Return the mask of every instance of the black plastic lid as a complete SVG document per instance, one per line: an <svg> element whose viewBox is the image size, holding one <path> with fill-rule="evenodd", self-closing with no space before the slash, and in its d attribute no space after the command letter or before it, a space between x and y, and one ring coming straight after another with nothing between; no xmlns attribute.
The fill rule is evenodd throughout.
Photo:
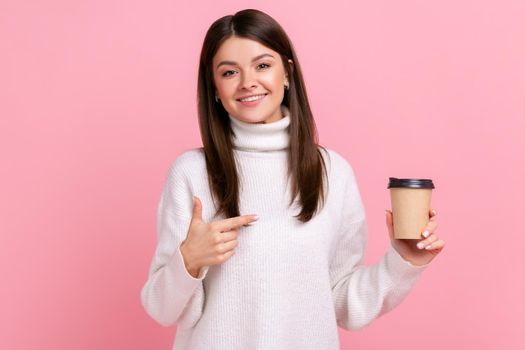
<svg viewBox="0 0 525 350"><path fill-rule="evenodd" d="M431 189L435 188L433 183L431 179L400 179L392 177L389 177L389 183L387 188L410 188L427 189Z"/></svg>

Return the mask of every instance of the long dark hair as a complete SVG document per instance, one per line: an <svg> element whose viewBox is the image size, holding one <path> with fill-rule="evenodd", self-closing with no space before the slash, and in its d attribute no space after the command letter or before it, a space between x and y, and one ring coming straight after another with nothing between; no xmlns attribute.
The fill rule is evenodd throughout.
<svg viewBox="0 0 525 350"><path fill-rule="evenodd" d="M215 102L215 88L212 61L221 44L227 39L233 36L251 39L279 53L289 79L289 88L285 93L283 102L290 110L290 147L288 151L288 176L292 181L292 195L289 206L300 193L299 202L302 208L300 213L294 217L303 222L307 222L324 206L326 190L323 186L323 170L326 179L328 175L320 149L326 149L319 145L317 131L306 93L306 89L298 59L292 44L284 30L273 18L261 11L254 9L246 9L231 15L225 16L215 21L207 31L201 52L198 76L198 104L199 124L211 193L216 207L216 216L222 214L228 217L239 216L239 188L231 137L232 133L228 113L221 104ZM293 67L288 63L288 59L293 60Z"/></svg>

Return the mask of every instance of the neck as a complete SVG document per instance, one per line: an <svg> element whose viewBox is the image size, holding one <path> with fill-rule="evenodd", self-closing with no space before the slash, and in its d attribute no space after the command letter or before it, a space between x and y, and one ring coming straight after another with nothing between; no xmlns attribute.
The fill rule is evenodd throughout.
<svg viewBox="0 0 525 350"><path fill-rule="evenodd" d="M229 114L231 128L234 134L232 138L233 148L239 150L255 152L265 152L283 150L289 148L289 131L290 117L289 110L285 105L281 105L281 110L284 117L272 123L250 123L239 120Z"/></svg>

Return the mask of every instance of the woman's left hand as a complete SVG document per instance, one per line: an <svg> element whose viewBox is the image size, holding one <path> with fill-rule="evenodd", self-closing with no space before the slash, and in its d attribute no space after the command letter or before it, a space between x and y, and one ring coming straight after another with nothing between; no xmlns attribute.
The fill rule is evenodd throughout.
<svg viewBox="0 0 525 350"><path fill-rule="evenodd" d="M437 223L435 219L436 211L431 209L429 215L429 221L424 231L423 231L421 240L405 239L394 239L393 222L393 218L392 211L386 209L386 222L391 242L391 243L398 253L406 260L413 264L418 266L427 264L432 261L435 256L441 252L445 244L435 233L437 227ZM428 234L425 238L425 230Z"/></svg>

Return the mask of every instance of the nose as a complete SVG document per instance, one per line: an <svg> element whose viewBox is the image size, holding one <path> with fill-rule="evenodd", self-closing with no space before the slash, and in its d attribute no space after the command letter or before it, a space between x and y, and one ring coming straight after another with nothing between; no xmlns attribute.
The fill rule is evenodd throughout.
<svg viewBox="0 0 525 350"><path fill-rule="evenodd" d="M256 81L251 73L243 73L240 84L241 89L250 89L257 86Z"/></svg>

